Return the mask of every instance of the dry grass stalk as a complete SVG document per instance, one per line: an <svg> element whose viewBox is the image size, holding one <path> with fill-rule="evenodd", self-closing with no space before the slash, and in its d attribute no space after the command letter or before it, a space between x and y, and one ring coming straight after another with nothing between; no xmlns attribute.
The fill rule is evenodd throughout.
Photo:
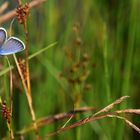
<svg viewBox="0 0 140 140"><path fill-rule="evenodd" d="M16 11L17 9L16 8L12 10L1 16L0 17L0 24L1 24L7 21L16 16ZM46 1L47 0L34 0L29 3L29 7L30 9L41 4L42 3Z"/></svg>
<svg viewBox="0 0 140 140"><path fill-rule="evenodd" d="M0 14L4 12L7 8L9 3L7 1L3 3L0 7Z"/></svg>
<svg viewBox="0 0 140 140"><path fill-rule="evenodd" d="M85 118L82 120L71 125L67 126L63 128L61 128L54 132L48 134L47 137L49 137L64 131L74 128L87 123L90 122L98 120L109 117L117 118L125 121L126 125L127 123L128 125L139 133L140 133L140 129L134 124L127 119L127 118L116 115L113 114L120 113L133 113L140 114L140 110L138 109L132 109L120 110L112 112L110 112L106 114L101 115L96 117L96 115L99 115L100 113L104 113L109 111L111 109L116 105L120 103L125 99L129 97L130 96L124 96L120 98L106 107L102 109L96 113L89 117Z"/></svg>
<svg viewBox="0 0 140 140"><path fill-rule="evenodd" d="M126 125L127 123L128 125L139 133L140 133L140 128L137 127L137 126L127 119L127 118L116 115L107 115L107 117L111 117L120 119L125 121Z"/></svg>
<svg viewBox="0 0 140 140"><path fill-rule="evenodd" d="M140 114L140 109L123 109L125 110L120 110L114 111L117 113L129 113Z"/></svg>
<svg viewBox="0 0 140 140"><path fill-rule="evenodd" d="M119 104L127 98L129 98L129 96L122 96L122 97L118 99L112 103L107 106L96 113L92 115L92 117L97 115L101 113L107 112L112 109L115 105Z"/></svg>
<svg viewBox="0 0 140 140"><path fill-rule="evenodd" d="M47 124L50 124L63 119L71 117L73 114L75 117L75 114L80 113L81 113L85 112L90 111L95 109L92 107L83 107L76 109L73 111L73 110L68 112L60 113L52 116L40 118L41 119L36 120L36 123L38 127L41 127ZM34 129L33 125L32 124L29 126L25 127L21 130L16 133L16 134L21 135L22 135Z"/></svg>

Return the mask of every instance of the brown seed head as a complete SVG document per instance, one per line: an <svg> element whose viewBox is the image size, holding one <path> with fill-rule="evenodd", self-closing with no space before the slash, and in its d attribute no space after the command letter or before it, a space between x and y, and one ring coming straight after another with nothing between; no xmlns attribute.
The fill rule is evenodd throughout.
<svg viewBox="0 0 140 140"><path fill-rule="evenodd" d="M23 5L19 5L19 6L16 11L17 15L17 20L18 18L19 23L23 24L27 18L29 14L29 5L27 4Z"/></svg>
<svg viewBox="0 0 140 140"><path fill-rule="evenodd" d="M19 66L23 75L25 82L27 80L27 76L26 67L24 63L24 60L20 58L19 57L18 64L19 62Z"/></svg>
<svg viewBox="0 0 140 140"><path fill-rule="evenodd" d="M6 102L3 102L2 105L2 115L7 121L9 124L11 121L11 113L9 109L6 105Z"/></svg>
<svg viewBox="0 0 140 140"><path fill-rule="evenodd" d="M77 37L75 41L75 45L79 45L78 46L82 44L82 41L80 37Z"/></svg>

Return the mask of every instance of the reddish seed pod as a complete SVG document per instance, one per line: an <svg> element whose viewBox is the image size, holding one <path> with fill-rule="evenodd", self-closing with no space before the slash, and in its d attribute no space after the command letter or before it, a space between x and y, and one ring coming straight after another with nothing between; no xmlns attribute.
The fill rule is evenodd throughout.
<svg viewBox="0 0 140 140"><path fill-rule="evenodd" d="M81 45L82 43L82 41L80 37L78 37L77 39L76 37L75 44L77 45Z"/></svg>
<svg viewBox="0 0 140 140"><path fill-rule="evenodd" d="M29 14L29 5L27 4L23 5L19 5L19 6L16 11L17 18L19 22L19 23L23 24L24 23L26 19Z"/></svg>
<svg viewBox="0 0 140 140"><path fill-rule="evenodd" d="M11 113L9 109L6 105L6 102L3 102L2 105L2 114L3 118L5 118L6 119L8 123L10 123L11 117Z"/></svg>
<svg viewBox="0 0 140 140"><path fill-rule="evenodd" d="M24 60L20 58L19 59L18 61L20 69L23 75L25 82L27 80L27 76L26 67L24 63Z"/></svg>

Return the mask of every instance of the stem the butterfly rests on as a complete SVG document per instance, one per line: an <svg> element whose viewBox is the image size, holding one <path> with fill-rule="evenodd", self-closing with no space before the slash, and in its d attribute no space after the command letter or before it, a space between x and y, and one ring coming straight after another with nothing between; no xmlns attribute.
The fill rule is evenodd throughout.
<svg viewBox="0 0 140 140"><path fill-rule="evenodd" d="M31 89L30 80L29 64L28 57L29 56L28 53L29 49L28 42L28 35L27 20L28 15L29 11L29 5L27 4L23 5L21 0L17 2L19 2L19 8L18 6L16 13L17 11L17 18L20 24L23 24L25 33L26 41L25 46L26 44L26 71L27 77L26 75L27 82L24 81L23 84L27 85L26 86L26 94L30 110L30 112L31 114L34 127L34 129L36 136L37 140L39 138L37 125L36 124L36 117L33 106L32 101ZM23 76L22 71L21 74L22 75L21 78L23 78ZM25 79L21 80L23 81Z"/></svg>
<svg viewBox="0 0 140 140"><path fill-rule="evenodd" d="M27 21L25 18L24 24L24 28L26 36L26 66L27 80L27 84L28 94L30 95L30 99L29 104L32 117L32 122L33 120L35 132L38 138L38 130L36 122L36 118L32 103L31 87L30 80L30 75L29 66L29 62L28 58L29 54L28 51L29 53L28 39L28 32L27 25Z"/></svg>

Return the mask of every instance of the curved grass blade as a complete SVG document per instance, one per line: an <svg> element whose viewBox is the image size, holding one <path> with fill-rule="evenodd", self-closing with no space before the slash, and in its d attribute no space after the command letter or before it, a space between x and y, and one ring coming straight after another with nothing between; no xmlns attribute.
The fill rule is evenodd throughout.
<svg viewBox="0 0 140 140"><path fill-rule="evenodd" d="M39 55L47 50L52 47L56 45L58 43L56 42L53 43L42 49L36 52L28 57L29 60ZM0 72L0 76L2 76L8 72L16 66L11 65L10 67L6 68Z"/></svg>

